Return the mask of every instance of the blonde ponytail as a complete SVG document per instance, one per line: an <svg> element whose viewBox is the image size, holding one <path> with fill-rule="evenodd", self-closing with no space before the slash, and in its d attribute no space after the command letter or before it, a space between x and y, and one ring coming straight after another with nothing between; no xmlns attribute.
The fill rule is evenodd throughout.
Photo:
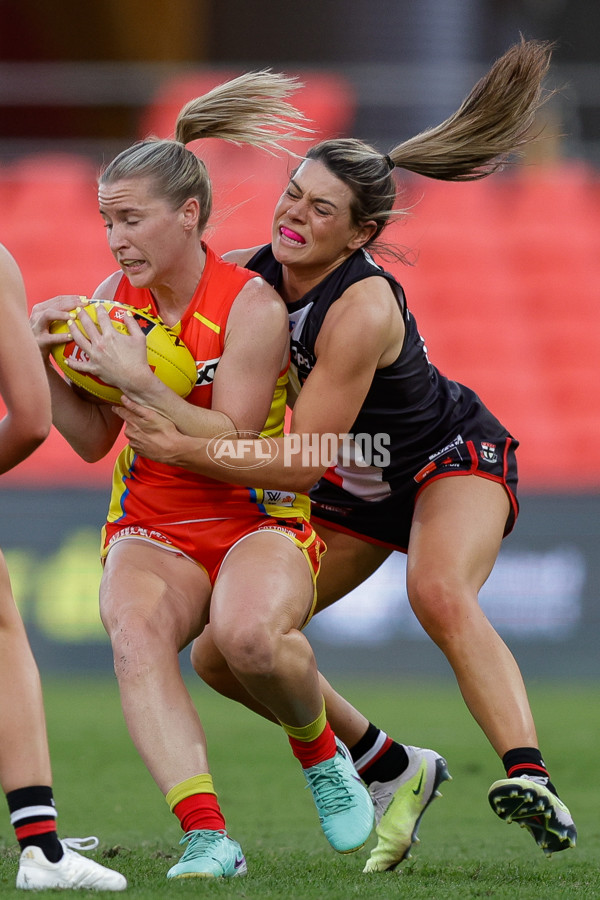
<svg viewBox="0 0 600 900"><path fill-rule="evenodd" d="M295 79L266 70L248 73L218 86L206 94L190 101L184 106L177 117L175 139L184 144L203 138L221 138L232 142L252 144L268 150L272 147L281 150L280 142L297 139L312 133L304 115L288 102L287 98L303 85Z"/></svg>
<svg viewBox="0 0 600 900"><path fill-rule="evenodd" d="M295 79L266 70L244 75L218 86L203 96L189 101L182 109L177 117L174 140L146 139L121 152L102 172L98 183L106 184L125 179L141 177L151 178L156 195L163 197L176 209L190 197L198 198L200 209L198 231L202 235L212 211L212 186L204 162L186 147L189 142L202 138L216 138L259 146L270 152L281 148L280 142L296 139L311 132L304 115L288 102L287 98L302 85Z"/></svg>

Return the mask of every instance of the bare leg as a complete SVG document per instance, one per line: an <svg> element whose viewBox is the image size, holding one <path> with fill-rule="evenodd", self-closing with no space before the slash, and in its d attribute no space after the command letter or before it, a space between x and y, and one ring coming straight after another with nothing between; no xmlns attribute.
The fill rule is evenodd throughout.
<svg viewBox="0 0 600 900"><path fill-rule="evenodd" d="M284 536L275 532L264 532L245 537L230 551L221 569L214 588L211 606L211 627L215 643L228 661L229 668L255 700L267 707L277 719L291 726L304 726L316 720L322 711L322 700L316 663L312 649L299 629L310 608L313 595L313 585L308 563L300 549Z"/></svg>
<svg viewBox="0 0 600 900"><path fill-rule="evenodd" d="M5 793L23 787L37 785L51 785L51 772L41 686L37 666L33 657L23 624L13 599L9 578L3 557L0 553L0 680L2 687L0 694L0 783Z"/></svg>
<svg viewBox="0 0 600 900"><path fill-rule="evenodd" d="M202 628L206 616L211 586L205 572L188 559L139 541L127 540L116 544L109 553L101 586L101 610L103 621L111 639L124 716L133 742L160 789L165 793L183 780L208 771L205 734L180 672L178 653Z"/></svg>
<svg viewBox="0 0 600 900"><path fill-rule="evenodd" d="M321 568L317 581L317 612L343 596L363 581L379 567L391 551L327 528L319 522L318 528L319 534L326 542L328 549L321 562ZM275 716L243 687L228 666L222 654L214 644L212 626L208 625L202 634L194 643L192 650L192 662L196 671L204 681L220 693L241 703L271 721L276 721ZM335 691L323 676L319 673L320 689L325 699L328 719L335 733L351 748L364 734L369 724L366 718L339 694Z"/></svg>
<svg viewBox="0 0 600 900"><path fill-rule="evenodd" d="M300 629L312 605L314 589L310 564L299 547L282 533L265 530L242 539L229 551L214 585L211 604L211 621L215 643L227 661L229 667L250 694L276 716L288 736L292 751L302 767L319 815L321 826L328 841L339 852L352 852L364 845L373 827L374 813L371 798L359 779L346 751L340 747L327 720L313 651Z"/></svg>
<svg viewBox="0 0 600 900"><path fill-rule="evenodd" d="M512 654L486 618L479 605L478 592L493 568L500 546L509 508L508 496L501 485L476 476L446 477L432 483L422 492L416 506L408 552L407 583L410 602L419 620L429 635L445 654L455 673L461 692L470 711L501 758L512 747L537 747L536 732L522 677Z"/></svg>
<svg viewBox="0 0 600 900"><path fill-rule="evenodd" d="M324 609L340 599L362 583L381 566L391 554L391 550L368 542L359 538L331 529L320 522L314 526L327 546L327 552L323 557L317 583L318 590L317 611Z"/></svg>

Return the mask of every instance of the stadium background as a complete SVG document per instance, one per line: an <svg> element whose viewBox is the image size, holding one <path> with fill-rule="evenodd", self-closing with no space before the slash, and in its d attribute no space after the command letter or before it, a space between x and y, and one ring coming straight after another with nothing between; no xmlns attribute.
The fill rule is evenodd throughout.
<svg viewBox="0 0 600 900"><path fill-rule="evenodd" d="M267 66L299 76L307 85L297 100L322 136L345 134L363 137L383 151L449 114L494 59L522 34L558 42L549 86L561 88L539 119L544 139L529 151L523 165L477 184L447 185L406 177L404 203L412 214L392 231L394 240L413 251L413 267L395 267L434 361L445 373L474 387L520 440L521 516L482 595L482 606L514 651L527 678L599 679L600 505L600 321L598 310L600 275L600 7L592 0L308 0L299 7L263 0L0 0L0 238L22 266L30 303L61 293L89 294L113 267L96 204L95 177L102 162L150 131L168 137L182 103L232 75ZM112 458L91 467L79 460L56 432L30 460L1 479L0 545L6 553L16 594L42 671L110 670L110 650L97 616L98 530L105 513ZM328 673L449 678L448 664L414 621L403 590L403 557L395 554L369 583L308 626L322 667ZM211 142L200 148L213 179L216 201L210 241L219 252L268 240L271 211L285 181L290 161Z"/></svg>

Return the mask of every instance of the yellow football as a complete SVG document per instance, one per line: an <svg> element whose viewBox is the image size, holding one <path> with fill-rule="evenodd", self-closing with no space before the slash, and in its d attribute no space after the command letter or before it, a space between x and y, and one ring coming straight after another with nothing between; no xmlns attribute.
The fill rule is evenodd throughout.
<svg viewBox="0 0 600 900"><path fill-rule="evenodd" d="M180 396L185 397L190 393L196 382L197 374L195 360L188 348L172 329L166 326L160 319L145 311L113 301L95 299L86 301L84 308L95 323L98 304L104 305L115 328L122 333L129 333L123 319L131 312L146 337L148 363L158 378ZM73 340L53 346L51 353L58 366L74 385L101 401L119 405L122 392L118 387L110 385L93 375L77 371L69 366L69 360L85 358L85 353L84 353ZM57 334L68 332L69 328L66 322L57 320L50 324L50 333Z"/></svg>

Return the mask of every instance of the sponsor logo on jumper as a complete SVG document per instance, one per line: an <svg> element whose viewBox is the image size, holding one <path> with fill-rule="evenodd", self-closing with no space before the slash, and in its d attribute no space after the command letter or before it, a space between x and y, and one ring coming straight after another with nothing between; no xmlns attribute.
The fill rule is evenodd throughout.
<svg viewBox="0 0 600 900"><path fill-rule="evenodd" d="M306 378L314 366L316 361L315 356L307 351L305 347L300 343L292 339L290 346L290 352L291 362L296 368L301 376Z"/></svg>
<svg viewBox="0 0 600 900"><path fill-rule="evenodd" d="M197 374L196 385L199 386L210 384L214 381L216 370L221 357L203 361L196 361Z"/></svg>
<svg viewBox="0 0 600 900"><path fill-rule="evenodd" d="M296 494L290 492L264 489L263 492L263 504L292 507L296 499Z"/></svg>

